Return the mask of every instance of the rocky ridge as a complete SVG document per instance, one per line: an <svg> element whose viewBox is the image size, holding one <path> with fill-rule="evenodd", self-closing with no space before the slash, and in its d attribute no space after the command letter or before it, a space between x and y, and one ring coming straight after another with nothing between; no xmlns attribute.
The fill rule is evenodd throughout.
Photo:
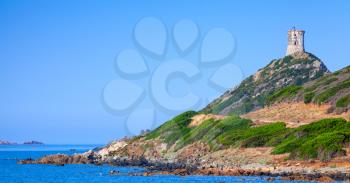
<svg viewBox="0 0 350 183"><path fill-rule="evenodd" d="M232 89L227 91L217 99L212 102L206 107L202 111L206 113L210 113L226 115L233 114L244 114L264 107L267 103L267 98L277 90L292 85L301 85L307 82L321 77L326 74L330 73L326 66L325 66L321 60L312 54L308 53L297 53L284 57L284 58L272 60L267 66L259 70L253 75L242 81L240 85Z"/></svg>

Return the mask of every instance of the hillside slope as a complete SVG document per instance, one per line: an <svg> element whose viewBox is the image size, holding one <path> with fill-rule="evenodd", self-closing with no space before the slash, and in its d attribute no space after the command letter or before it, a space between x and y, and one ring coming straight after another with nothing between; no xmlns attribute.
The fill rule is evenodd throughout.
<svg viewBox="0 0 350 183"><path fill-rule="evenodd" d="M308 82L301 86L290 86L283 89L277 91L269 97L268 102L270 104L274 104L282 102L297 102L312 103L320 105L328 104L330 106L327 112L332 113L334 112L338 114L349 110L350 106L350 65L344 68L331 74L328 74L320 78L313 81Z"/></svg>
<svg viewBox="0 0 350 183"><path fill-rule="evenodd" d="M335 117L339 117L350 120L350 65L344 68L331 74L327 74L324 76L315 80L308 82L301 86L292 85L276 91L274 93L267 97L267 105L263 108L240 116L246 118L253 120L255 124L265 124L277 121L282 121L286 122L288 126L295 127L325 118Z"/></svg>
<svg viewBox="0 0 350 183"><path fill-rule="evenodd" d="M259 109L266 105L266 101L267 97L279 89L292 85L301 85L309 81L319 78L329 72L326 67L319 58L309 53L299 53L292 55L279 59L273 60L265 67L259 70L253 75L242 81L242 83L237 87L224 93L224 94L215 100L202 110L202 112L226 115L231 114L242 114Z"/></svg>
<svg viewBox="0 0 350 183"><path fill-rule="evenodd" d="M208 119L196 126L190 126L192 119L199 114L193 111L188 111L170 120L148 134L124 141L122 147L118 141L118 146L108 147L99 151L103 158L112 158L113 161L117 159L122 160L127 159L130 161L137 160L138 164L140 160L155 161L190 163L201 163L200 158L218 151L229 149L234 150L238 148L259 148L270 147L270 154L275 155L289 153L289 159L318 159L324 161L329 161L335 157L346 156L345 149L350 141L350 123L344 119L336 118L319 120L296 128L289 128L282 122L276 122L259 126L255 126L251 120L241 118L237 116L231 116L221 119Z"/></svg>
<svg viewBox="0 0 350 183"><path fill-rule="evenodd" d="M311 123L311 122L316 121L327 118L343 118L350 121L350 111L344 112L339 114L335 113L329 113L329 109L331 108L331 105L327 104L320 105L311 103L306 104L303 102L280 102L282 103L277 103L263 108L255 111L250 112L240 116L244 118L252 120L254 125L258 126L275 122L276 121L283 121L289 127L294 128Z"/></svg>

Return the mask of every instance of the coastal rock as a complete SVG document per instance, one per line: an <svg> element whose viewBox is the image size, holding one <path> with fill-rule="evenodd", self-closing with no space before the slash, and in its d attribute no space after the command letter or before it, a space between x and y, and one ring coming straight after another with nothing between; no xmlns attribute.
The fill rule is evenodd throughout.
<svg viewBox="0 0 350 183"><path fill-rule="evenodd" d="M317 181L322 182L333 182L335 181L331 178L327 176L323 176L317 179L319 180Z"/></svg>
<svg viewBox="0 0 350 183"><path fill-rule="evenodd" d="M81 154L73 155L72 156L61 154L55 154L57 155L52 155L46 156L37 160L29 159L21 160L17 163L22 164L51 164L55 165L74 164L88 164L93 163L93 160L86 156Z"/></svg>
<svg viewBox="0 0 350 183"><path fill-rule="evenodd" d="M334 180L328 176L324 175L324 176L314 175L291 175L289 176L281 177L281 179L279 180L286 181L310 181L327 182L334 182Z"/></svg>
<svg viewBox="0 0 350 183"><path fill-rule="evenodd" d="M273 177L269 177L264 180L269 181L275 181L277 179Z"/></svg>
<svg viewBox="0 0 350 183"><path fill-rule="evenodd" d="M120 172L116 170L112 170L108 173L111 175L118 175Z"/></svg>
<svg viewBox="0 0 350 183"><path fill-rule="evenodd" d="M101 158L106 158L111 153L109 152L114 152L120 150L120 149L125 147L127 144L126 140L122 140L124 139L120 140L119 140L111 142L111 143L104 147L98 150L97 153Z"/></svg>

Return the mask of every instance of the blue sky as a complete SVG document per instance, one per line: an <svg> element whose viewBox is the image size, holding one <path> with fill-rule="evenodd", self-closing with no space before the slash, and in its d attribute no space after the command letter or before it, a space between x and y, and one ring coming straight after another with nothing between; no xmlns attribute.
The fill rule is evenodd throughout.
<svg viewBox="0 0 350 183"><path fill-rule="evenodd" d="M125 115L114 114L105 109L101 100L101 93L108 82L119 77L115 70L114 59L121 50L128 48L139 50L135 45L132 36L135 24L145 17L154 17L160 19L166 27L169 34L175 23L188 18L197 24L201 33L201 37L212 28L221 27L231 31L236 41L236 50L231 62L240 68L246 77L269 63L272 59L282 57L285 53L287 38L287 30L293 26L306 30L305 39L305 49L321 58L330 70L334 71L349 65L348 57L350 37L350 3L346 1L257 1L204 1L195 0L165 1L78 1L8 0L1 0L0 6L0 139L20 142L33 139L55 144L104 143L129 134L125 129ZM181 79L169 86L175 96L186 93L189 87ZM175 115L175 113L162 113L157 116L157 125ZM148 83L147 79L139 79L136 83L144 86ZM144 100L140 106L151 106L151 101ZM168 54L175 58L176 51L168 49ZM201 84L194 86L193 90L201 90ZM203 91L201 95L213 95L213 93ZM199 83L206 83L200 79Z"/></svg>

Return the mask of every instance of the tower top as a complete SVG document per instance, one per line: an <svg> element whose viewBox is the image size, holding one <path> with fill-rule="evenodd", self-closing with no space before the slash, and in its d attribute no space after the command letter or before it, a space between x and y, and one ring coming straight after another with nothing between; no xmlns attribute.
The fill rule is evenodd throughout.
<svg viewBox="0 0 350 183"><path fill-rule="evenodd" d="M299 52L305 52L304 47L304 37L305 31L303 30L298 30L294 27L291 28L293 29L288 30L288 43L286 55L290 55Z"/></svg>
<svg viewBox="0 0 350 183"><path fill-rule="evenodd" d="M304 32L305 34L305 31L303 30L299 30L294 27L291 27L293 28L287 31L290 32Z"/></svg>

